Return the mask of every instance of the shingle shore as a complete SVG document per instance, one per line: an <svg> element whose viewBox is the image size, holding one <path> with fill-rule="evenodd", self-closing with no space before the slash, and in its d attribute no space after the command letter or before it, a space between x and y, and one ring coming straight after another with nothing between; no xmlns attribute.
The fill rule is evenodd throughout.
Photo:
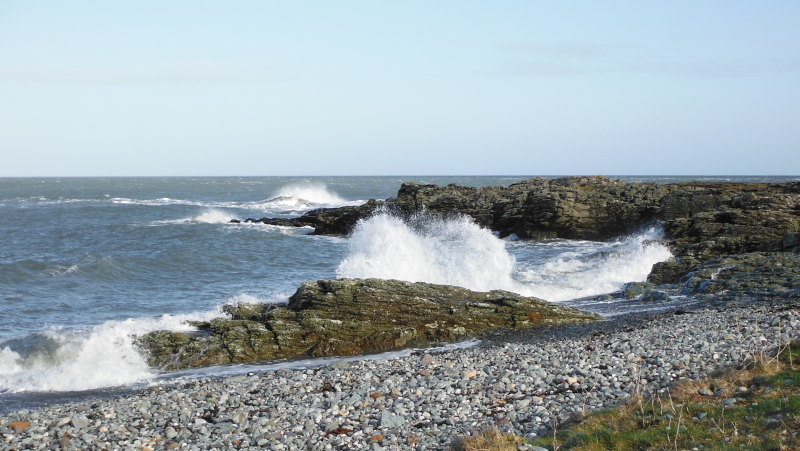
<svg viewBox="0 0 800 451"><path fill-rule="evenodd" d="M659 391L678 378L703 376L718 366L740 363L749 355L769 352L800 336L800 314L795 306L760 305L724 310L699 310L686 315L662 314L631 326L602 328L581 336L566 334L448 351L432 355L414 355L390 360L345 362L309 370L286 370L220 379L209 378L179 386L155 387L133 395L19 411L0 416L0 449L99 449L115 450L200 449L444 449L457 437L493 426L522 435L547 434L551 426L577 412L615 405L640 390Z"/></svg>

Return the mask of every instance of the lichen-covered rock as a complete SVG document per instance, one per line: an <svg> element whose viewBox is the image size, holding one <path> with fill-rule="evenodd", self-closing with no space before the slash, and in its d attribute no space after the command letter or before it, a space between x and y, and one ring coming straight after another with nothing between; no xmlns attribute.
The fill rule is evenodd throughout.
<svg viewBox="0 0 800 451"><path fill-rule="evenodd" d="M142 348L148 352L150 365L166 370L303 356L351 355L462 340L494 329L505 328L517 329L545 325L585 323L602 319L597 315L504 291L476 292L458 287L377 279L337 279L304 282L286 306L260 304L225 307L231 317L193 323L200 330L190 333L163 331L153 332L138 338Z"/></svg>
<svg viewBox="0 0 800 451"><path fill-rule="evenodd" d="M733 255L710 260L685 276L681 282L680 294L702 299L712 299L716 302L782 300L800 298L800 255L786 252L756 252L747 254Z"/></svg>
<svg viewBox="0 0 800 451"><path fill-rule="evenodd" d="M625 299L632 299L639 298L643 295L648 291L654 288L654 284L646 282L631 282L625 284L622 289L622 294Z"/></svg>

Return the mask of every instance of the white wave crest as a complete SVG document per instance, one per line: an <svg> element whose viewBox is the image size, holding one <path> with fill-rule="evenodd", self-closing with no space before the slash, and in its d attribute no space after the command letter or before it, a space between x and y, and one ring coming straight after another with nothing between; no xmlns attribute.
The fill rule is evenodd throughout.
<svg viewBox="0 0 800 451"><path fill-rule="evenodd" d="M350 239L348 254L338 267L337 277L398 279L414 282L425 282L459 286L478 291L502 289L555 302L617 291L627 282L644 281L653 264L672 257L665 245L651 241L661 238L659 230L651 229L638 235L606 243L565 241L547 243L505 242L486 229L480 228L470 219L462 217L446 219L424 215L405 221L384 212L358 223ZM552 250L563 243L574 251Z"/></svg>
<svg viewBox="0 0 800 451"><path fill-rule="evenodd" d="M192 200L178 199L168 198L168 197L153 199L136 199L115 197L107 200L110 202L116 204L132 205L151 206L181 205L194 206L208 206L225 205L218 203L210 203Z"/></svg>
<svg viewBox="0 0 800 451"><path fill-rule="evenodd" d="M203 213L194 218L193 217L193 222L212 224L229 223L233 216L221 210L215 209L209 209Z"/></svg>
<svg viewBox="0 0 800 451"><path fill-rule="evenodd" d="M146 359L137 347L133 337L157 330L189 331L195 329L185 322L191 320L202 321L223 315L220 306L214 310L182 315L167 315L157 318L133 318L122 321L108 321L85 332L53 328L41 333L40 341L47 342L50 349L43 349L24 356L6 346L0 349L0 392L55 391L76 391L134 384L152 379L156 374L147 364Z"/></svg>
<svg viewBox="0 0 800 451"><path fill-rule="evenodd" d="M345 203L346 201L333 192L328 190L326 185L322 183L308 183L304 184L292 184L282 187L275 194L274 198L292 198L318 205L323 204L328 204L328 205Z"/></svg>
<svg viewBox="0 0 800 451"><path fill-rule="evenodd" d="M261 202L248 204L248 208L257 208L265 211L269 211L278 213L295 212L295 213L323 207L328 208L347 206L354 206L363 204L366 201L360 200L349 201L342 198L334 192L328 189L326 185L322 183L301 183L287 185L281 188L275 193L273 197Z"/></svg>
<svg viewBox="0 0 800 451"><path fill-rule="evenodd" d="M607 242L570 241L568 245L576 250L558 253L554 258L540 260L532 259L519 265L514 278L526 286L530 295L555 302L619 291L625 283L645 281L654 264L671 258L672 254L666 246L656 241L664 237L658 228L650 228L642 233ZM533 244L534 250L538 247L541 254L549 254L553 251L547 247L560 246L559 242ZM529 255L537 255L535 251L525 253Z"/></svg>
<svg viewBox="0 0 800 451"><path fill-rule="evenodd" d="M232 215L222 210L213 208L209 208L198 216L173 220L168 220L154 221L148 224L153 226L182 224L220 224L229 223L231 219L236 215Z"/></svg>
<svg viewBox="0 0 800 451"><path fill-rule="evenodd" d="M460 286L479 291L502 289L519 292L526 288L515 282L511 277L515 264L515 258L508 253L503 242L486 229L481 228L468 218L441 219L433 216L421 215L409 222L385 213L380 213L357 224L350 240L348 255L340 264L336 273L340 277L399 279L414 282L425 282Z"/></svg>

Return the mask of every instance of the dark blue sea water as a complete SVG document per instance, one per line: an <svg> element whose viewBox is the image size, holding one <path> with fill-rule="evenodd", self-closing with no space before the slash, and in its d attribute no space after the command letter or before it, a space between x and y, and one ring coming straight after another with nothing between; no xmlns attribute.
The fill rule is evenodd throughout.
<svg viewBox="0 0 800 451"><path fill-rule="evenodd" d="M308 236L310 230L247 224L229 224L231 218L296 216L313 208L360 204L368 199L392 197L403 181L476 186L509 184L527 177L414 177L80 178L0 178L0 340L0 403L13 393L28 393L34 397L49 393L108 388L152 382L160 376L148 368L130 336L161 328L188 329L183 320L216 317L225 303L285 301L303 281L340 276L392 278L454 284L478 290L501 288L558 302L618 290L625 282L643 280L653 263L670 257L666 248L645 244L660 235L658 230L646 230L637 235L601 243L558 240L539 244L501 239L465 220L431 221L425 228L410 228L396 218L379 215L361 224L350 238ZM787 181L798 177L621 177L626 180L669 182L694 180ZM607 315L628 311L641 306L611 303L589 305Z"/></svg>

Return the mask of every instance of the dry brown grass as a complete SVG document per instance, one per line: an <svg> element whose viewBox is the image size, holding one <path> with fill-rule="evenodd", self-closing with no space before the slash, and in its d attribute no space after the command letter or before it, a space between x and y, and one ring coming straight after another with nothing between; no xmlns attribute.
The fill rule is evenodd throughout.
<svg viewBox="0 0 800 451"><path fill-rule="evenodd" d="M454 451L516 451L518 444L522 442L521 438L510 434L504 433L496 428L491 428L479 434L469 437L463 437L453 446Z"/></svg>
<svg viewBox="0 0 800 451"><path fill-rule="evenodd" d="M800 450L800 369L793 364L800 361L800 341L780 348L778 355L764 352L749 355L740 365L721 368L708 377L697 380L684 379L677 382L663 393L645 393L636 390L630 402L613 408L591 413L576 425L562 429L551 437L543 437L533 440L534 444L552 449L591 451L617 450L624 451L636 451L645 449L677 451L682 449L759 450ZM697 392L701 389L710 389L714 396L702 396ZM731 404L721 402L729 398L743 398Z"/></svg>
<svg viewBox="0 0 800 451"><path fill-rule="evenodd" d="M733 395L738 387L749 385L753 379L759 376L766 377L773 376L790 366L782 362L776 357L771 357L765 354L759 354L754 356L750 356L740 365L733 367L723 367L713 372L709 377L695 380L688 379L679 381L669 390L672 397L677 400L693 402L701 401L705 398L697 392L704 388L709 389L713 392L724 390L715 396L720 397L729 397Z"/></svg>

